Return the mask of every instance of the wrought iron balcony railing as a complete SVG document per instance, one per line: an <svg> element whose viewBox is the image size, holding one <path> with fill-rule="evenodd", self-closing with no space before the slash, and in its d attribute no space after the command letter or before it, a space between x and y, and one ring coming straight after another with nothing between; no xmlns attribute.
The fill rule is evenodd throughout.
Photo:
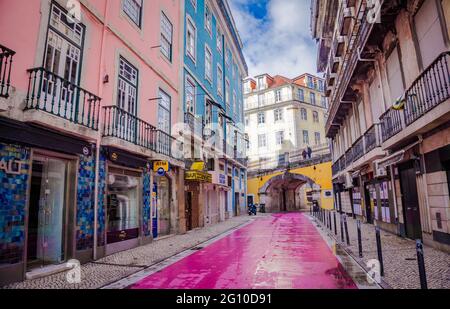
<svg viewBox="0 0 450 309"><path fill-rule="evenodd" d="M410 88L406 91L404 96L405 104L403 111L391 109L387 110L380 118L382 129L382 138L384 142L391 138L423 116L435 107L444 102L450 98L450 52L444 52L425 70L419 75Z"/></svg>
<svg viewBox="0 0 450 309"><path fill-rule="evenodd" d="M94 130L98 130L100 106L100 98L75 84L43 68L35 68L28 70L29 82L26 100L26 105L25 110L40 110L57 116L77 124L90 128Z"/></svg>
<svg viewBox="0 0 450 309"><path fill-rule="evenodd" d="M356 140L351 149L352 151L353 159L352 157L352 162L354 162L364 156L365 152L364 141L363 135Z"/></svg>
<svg viewBox="0 0 450 309"><path fill-rule="evenodd" d="M365 154L366 154L377 147L381 146L380 126L379 124L374 124L376 125L373 125L368 129L364 135Z"/></svg>
<svg viewBox="0 0 450 309"><path fill-rule="evenodd" d="M156 128L150 124L138 118L134 115L116 106L107 106L102 108L104 112L103 135L105 137L115 137L145 148L156 152Z"/></svg>
<svg viewBox="0 0 450 309"><path fill-rule="evenodd" d="M9 92L11 84L11 80L10 78L13 59L15 52L12 50L0 44L0 97L9 98Z"/></svg>

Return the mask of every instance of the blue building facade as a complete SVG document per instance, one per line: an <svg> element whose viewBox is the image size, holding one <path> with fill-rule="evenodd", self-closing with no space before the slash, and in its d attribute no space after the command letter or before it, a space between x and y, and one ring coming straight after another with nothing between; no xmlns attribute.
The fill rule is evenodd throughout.
<svg viewBox="0 0 450 309"><path fill-rule="evenodd" d="M183 101L185 113L185 123L197 125L194 134L202 133L198 139L192 139L191 148L196 149L187 156L187 166L189 170L189 162L200 161L205 162L206 169L212 176L211 182L198 183L187 179L189 189L193 197L193 205L187 205L192 211L193 228L217 222L237 214L246 207L246 177L245 154L245 143L243 121L243 78L247 76L248 69L242 51L242 46L226 0L185 0L184 70L183 74L184 92ZM242 180L245 185L239 185Z"/></svg>

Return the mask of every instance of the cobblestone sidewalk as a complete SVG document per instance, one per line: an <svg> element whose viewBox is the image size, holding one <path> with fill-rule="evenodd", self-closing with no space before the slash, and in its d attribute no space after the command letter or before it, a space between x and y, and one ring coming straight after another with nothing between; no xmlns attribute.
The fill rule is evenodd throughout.
<svg viewBox="0 0 450 309"><path fill-rule="evenodd" d="M420 287L417 257L415 247L415 241L403 238L385 231L381 231L381 237L384 271L384 275L383 279L390 287L398 289L419 289ZM428 288L437 289L450 289L450 255L444 252L435 249L431 247L424 246L425 265L427 278ZM361 264L365 265L371 259L377 259L377 251L374 225L365 223L361 225L363 256L362 260L358 256L358 248L356 220L347 216L347 222L350 241L350 247L346 243L341 245ZM340 231L340 224L339 215L336 214L337 231L338 235L334 236L334 226L327 232L333 236L339 244L341 240ZM327 229L325 225L322 229Z"/></svg>
<svg viewBox="0 0 450 309"><path fill-rule="evenodd" d="M152 242L150 244L121 252L108 256L97 261L88 263L81 266L81 283L77 284L71 284L66 281L66 272L62 272L45 277L16 283L1 287L9 289L90 289L99 288L103 286L119 280L183 251L193 247L238 226L244 224L254 218L244 215L242 215L217 224L200 229L193 230L183 235L177 235Z"/></svg>

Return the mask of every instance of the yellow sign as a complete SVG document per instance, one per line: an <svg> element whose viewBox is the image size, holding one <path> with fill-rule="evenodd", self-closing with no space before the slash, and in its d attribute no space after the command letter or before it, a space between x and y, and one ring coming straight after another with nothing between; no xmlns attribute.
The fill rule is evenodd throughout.
<svg viewBox="0 0 450 309"><path fill-rule="evenodd" d="M206 162L200 161L196 162L194 162L191 167L191 170L194 171L204 171L205 163Z"/></svg>
<svg viewBox="0 0 450 309"><path fill-rule="evenodd" d="M154 162L153 163L153 171L156 172L160 171L161 169L165 172L168 172L169 170L169 162L167 161L156 161Z"/></svg>
<svg viewBox="0 0 450 309"><path fill-rule="evenodd" d="M212 183L212 175L208 173L200 171L192 170L194 171L186 171L185 174L185 180L192 181L204 182L208 183Z"/></svg>

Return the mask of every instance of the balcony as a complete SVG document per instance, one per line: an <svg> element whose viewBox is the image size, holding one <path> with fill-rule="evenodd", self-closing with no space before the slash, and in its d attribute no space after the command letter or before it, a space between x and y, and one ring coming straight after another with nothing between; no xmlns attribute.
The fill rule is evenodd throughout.
<svg viewBox="0 0 450 309"><path fill-rule="evenodd" d="M133 144L139 146L143 147L152 151L156 151L157 146L156 139L157 135L156 134L157 131L155 127L142 120L141 120L134 115L116 106L107 106L103 108L104 115L103 132L103 137L114 137Z"/></svg>
<svg viewBox="0 0 450 309"><path fill-rule="evenodd" d="M29 74L29 82L26 100L25 112L34 110L45 112L78 125L97 131L99 124L100 98L69 81L52 73L44 68L35 68L27 71ZM41 121L46 124L54 124L50 119L46 120L42 119L38 114L33 121Z"/></svg>
<svg viewBox="0 0 450 309"><path fill-rule="evenodd" d="M9 97L10 83L10 78L13 59L14 54L16 53L14 51L0 44L0 97L7 98Z"/></svg>
<svg viewBox="0 0 450 309"><path fill-rule="evenodd" d="M376 148L381 146L381 138L380 125L376 124L370 127L365 133L356 140L352 147L348 149L344 155L342 156L333 164L332 169L333 176L337 175L340 172L351 166L366 155ZM373 156L378 156L381 154L374 153L372 158L367 158L363 161L373 159Z"/></svg>
<svg viewBox="0 0 450 309"><path fill-rule="evenodd" d="M382 129L382 139L383 143L387 141L401 132L413 126L421 118L450 98L450 69L449 65L450 59L450 52L444 52L415 80L410 88L404 94L405 105L403 111L391 109L387 110L380 118ZM423 125L416 126L417 130L441 116L447 112L448 107L444 110L433 115L433 119L424 122ZM411 132L406 132L405 135L412 135L414 130L410 129Z"/></svg>

